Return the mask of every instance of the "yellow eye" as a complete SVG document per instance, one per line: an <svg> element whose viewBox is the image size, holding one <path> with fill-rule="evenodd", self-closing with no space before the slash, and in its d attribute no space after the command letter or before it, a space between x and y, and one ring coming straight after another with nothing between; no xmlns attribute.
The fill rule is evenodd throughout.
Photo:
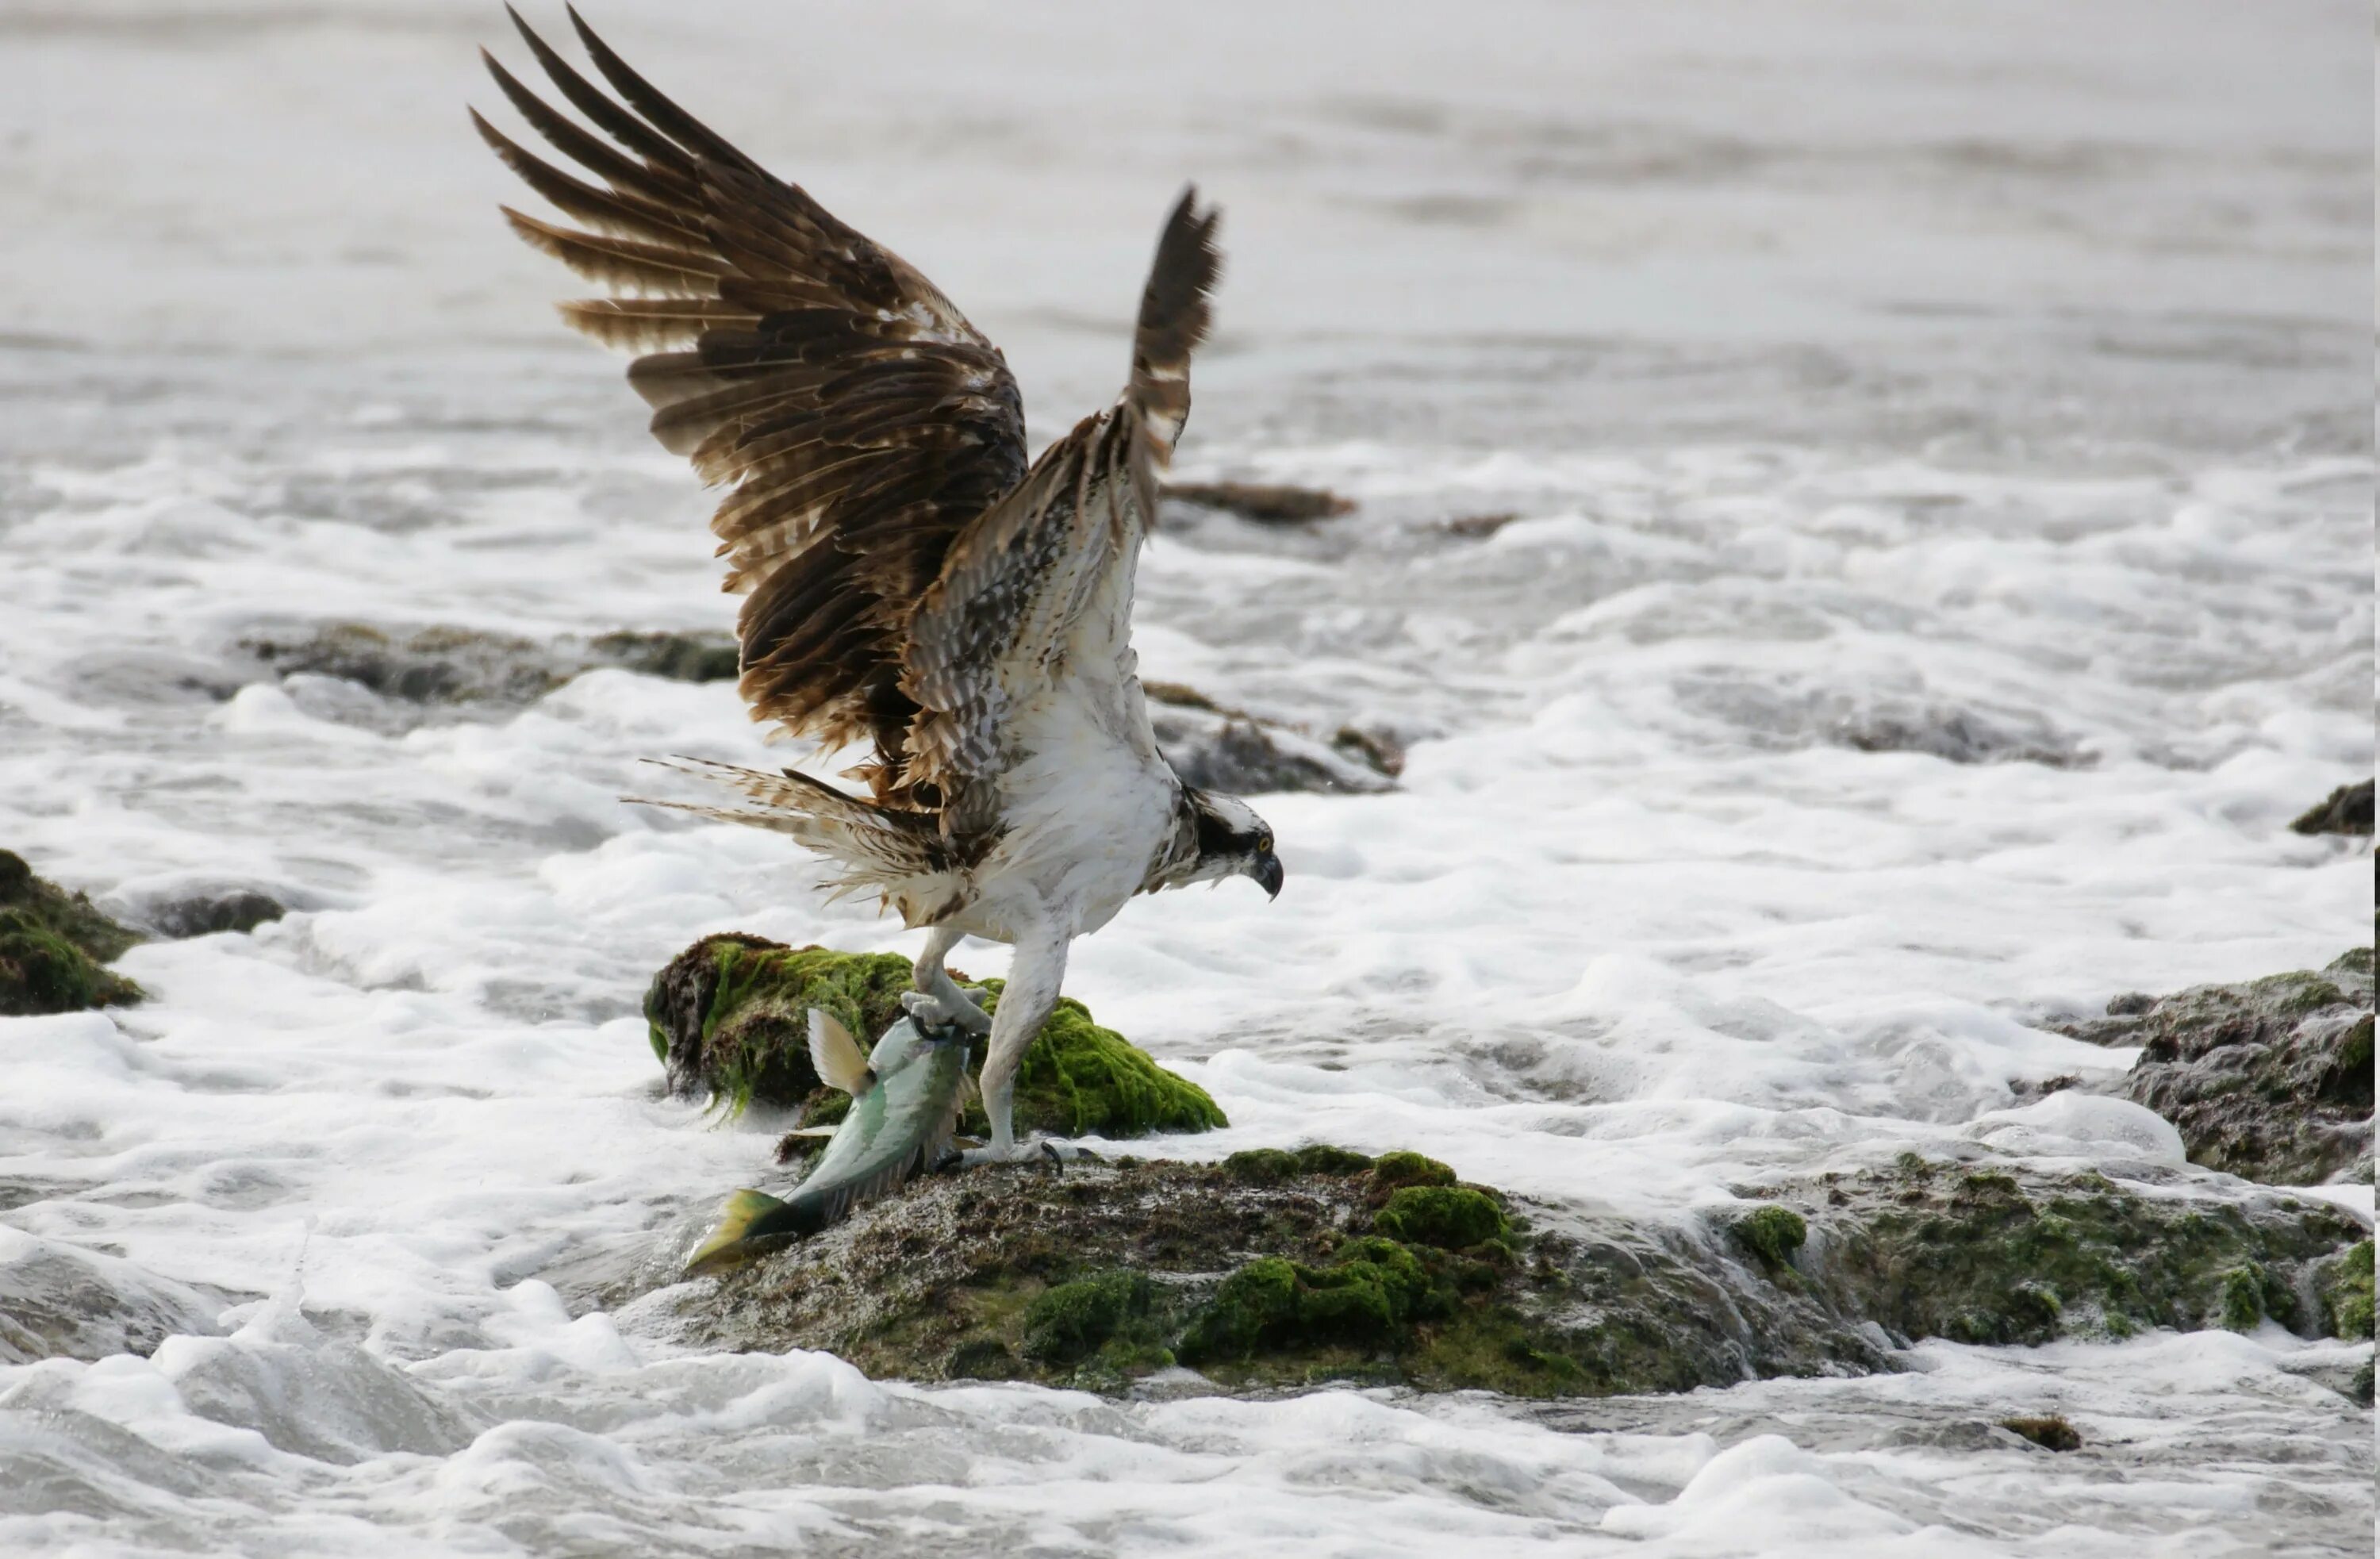
<svg viewBox="0 0 2380 1559"><path fill-rule="evenodd" d="M1268 832L1261 834L1257 841L1257 851L1261 854L1270 854L1274 847L1274 836Z"/></svg>

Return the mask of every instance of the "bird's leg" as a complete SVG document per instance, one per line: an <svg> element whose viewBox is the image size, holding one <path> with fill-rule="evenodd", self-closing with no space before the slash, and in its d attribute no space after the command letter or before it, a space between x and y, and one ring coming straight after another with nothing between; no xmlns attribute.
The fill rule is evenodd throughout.
<svg viewBox="0 0 2380 1559"><path fill-rule="evenodd" d="M979 1080L990 1131L989 1141L981 1148L961 1155L960 1163L968 1165L1011 1162L1038 1155L1062 1156L1051 1143L1018 1143L1013 1130L1014 1089L1023 1055L1055 1007L1066 964L1069 939L1045 927L1019 939L1001 1003L992 1021L990 1043Z"/></svg>
<svg viewBox="0 0 2380 1559"><path fill-rule="evenodd" d="M981 1011L981 993L958 986L944 967L943 959L964 934L944 926L931 929L927 944L914 962L913 991L903 995L902 1007L926 1028L957 1026L978 1037L992 1031L992 1020Z"/></svg>

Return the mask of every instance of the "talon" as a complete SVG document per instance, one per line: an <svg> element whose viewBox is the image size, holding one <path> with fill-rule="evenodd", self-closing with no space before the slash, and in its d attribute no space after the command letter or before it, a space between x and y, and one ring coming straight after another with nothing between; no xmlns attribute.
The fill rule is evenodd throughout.
<svg viewBox="0 0 2380 1559"><path fill-rule="evenodd" d="M1004 1145L994 1143L960 1152L945 1160L952 1167L965 1168L1029 1163L1042 1163L1061 1167L1067 1163L1083 1156L1083 1151L1071 1143L1050 1139L1035 1138Z"/></svg>
<svg viewBox="0 0 2380 1559"><path fill-rule="evenodd" d="M936 996L914 991L902 993L900 1005L905 1013L920 1028L928 1030L956 1029L966 1031L969 1027L965 1020L953 1014L949 1005Z"/></svg>
<svg viewBox="0 0 2380 1559"><path fill-rule="evenodd" d="M924 1029L954 1029L970 1036L979 1036L989 1031L990 1020L974 1000L953 1000L944 995L914 991L903 993L900 1001L902 1008Z"/></svg>

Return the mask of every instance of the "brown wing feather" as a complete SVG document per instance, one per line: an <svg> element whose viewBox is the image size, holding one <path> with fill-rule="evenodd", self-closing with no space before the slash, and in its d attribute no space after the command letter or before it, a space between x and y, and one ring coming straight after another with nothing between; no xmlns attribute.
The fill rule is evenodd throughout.
<svg viewBox="0 0 2380 1559"><path fill-rule="evenodd" d="M951 542L939 576L911 615L902 688L920 708L909 742L907 783L944 798L944 833L959 836L990 824L996 811L992 783L1014 755L1003 748L1004 714L1062 674L1101 675L1096 666L1065 667L1054 659L1110 570L1133 568L1140 539L1157 514L1157 472L1167 464L1189 410L1189 359L1210 325L1209 296L1220 274L1215 210L1199 211L1195 188L1185 190L1166 222L1144 296L1135 338L1132 380L1119 404L1084 421L1044 452L1022 482ZM1127 636L1131 580L1104 597L1122 616L1109 625L1111 642L1121 649Z"/></svg>
<svg viewBox="0 0 2380 1559"><path fill-rule="evenodd" d="M932 808L934 792L898 785L917 705L899 685L907 616L939 573L952 540L1026 471L1020 393L1001 355L926 278L690 116L629 67L572 12L571 21L614 99L567 63L515 13L513 19L556 91L594 130L540 99L491 57L488 67L521 119L593 181L541 161L473 115L479 132L509 167L584 230L505 212L521 238L621 295L563 304L566 323L605 343L648 352L630 367L631 383L654 408L653 432L710 482L733 485L712 519L731 591L749 592L739 620L743 694L754 715L832 745L869 738L879 756L870 776L879 798Z"/></svg>
<svg viewBox="0 0 2380 1559"><path fill-rule="evenodd" d="M1203 340L1210 324L1210 296L1220 280L1221 256L1215 238L1220 213L1211 206L1202 213L1197 208L1196 188L1186 188L1168 218L1144 294L1135 335L1133 373L1128 396L1144 415L1150 438L1160 445L1155 457L1160 465L1167 462L1189 410L1188 370L1192 353Z"/></svg>

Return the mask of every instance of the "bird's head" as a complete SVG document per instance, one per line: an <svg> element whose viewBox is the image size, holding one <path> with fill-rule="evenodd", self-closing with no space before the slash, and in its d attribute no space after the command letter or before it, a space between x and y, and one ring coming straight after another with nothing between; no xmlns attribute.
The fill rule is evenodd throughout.
<svg viewBox="0 0 2380 1559"><path fill-rule="evenodd" d="M1283 870L1275 851L1275 838L1271 826L1244 802L1230 796L1193 789L1186 791L1195 830L1196 855L1178 880L1182 883L1220 881L1233 875L1245 876L1263 886L1269 896L1277 897L1283 883Z"/></svg>

